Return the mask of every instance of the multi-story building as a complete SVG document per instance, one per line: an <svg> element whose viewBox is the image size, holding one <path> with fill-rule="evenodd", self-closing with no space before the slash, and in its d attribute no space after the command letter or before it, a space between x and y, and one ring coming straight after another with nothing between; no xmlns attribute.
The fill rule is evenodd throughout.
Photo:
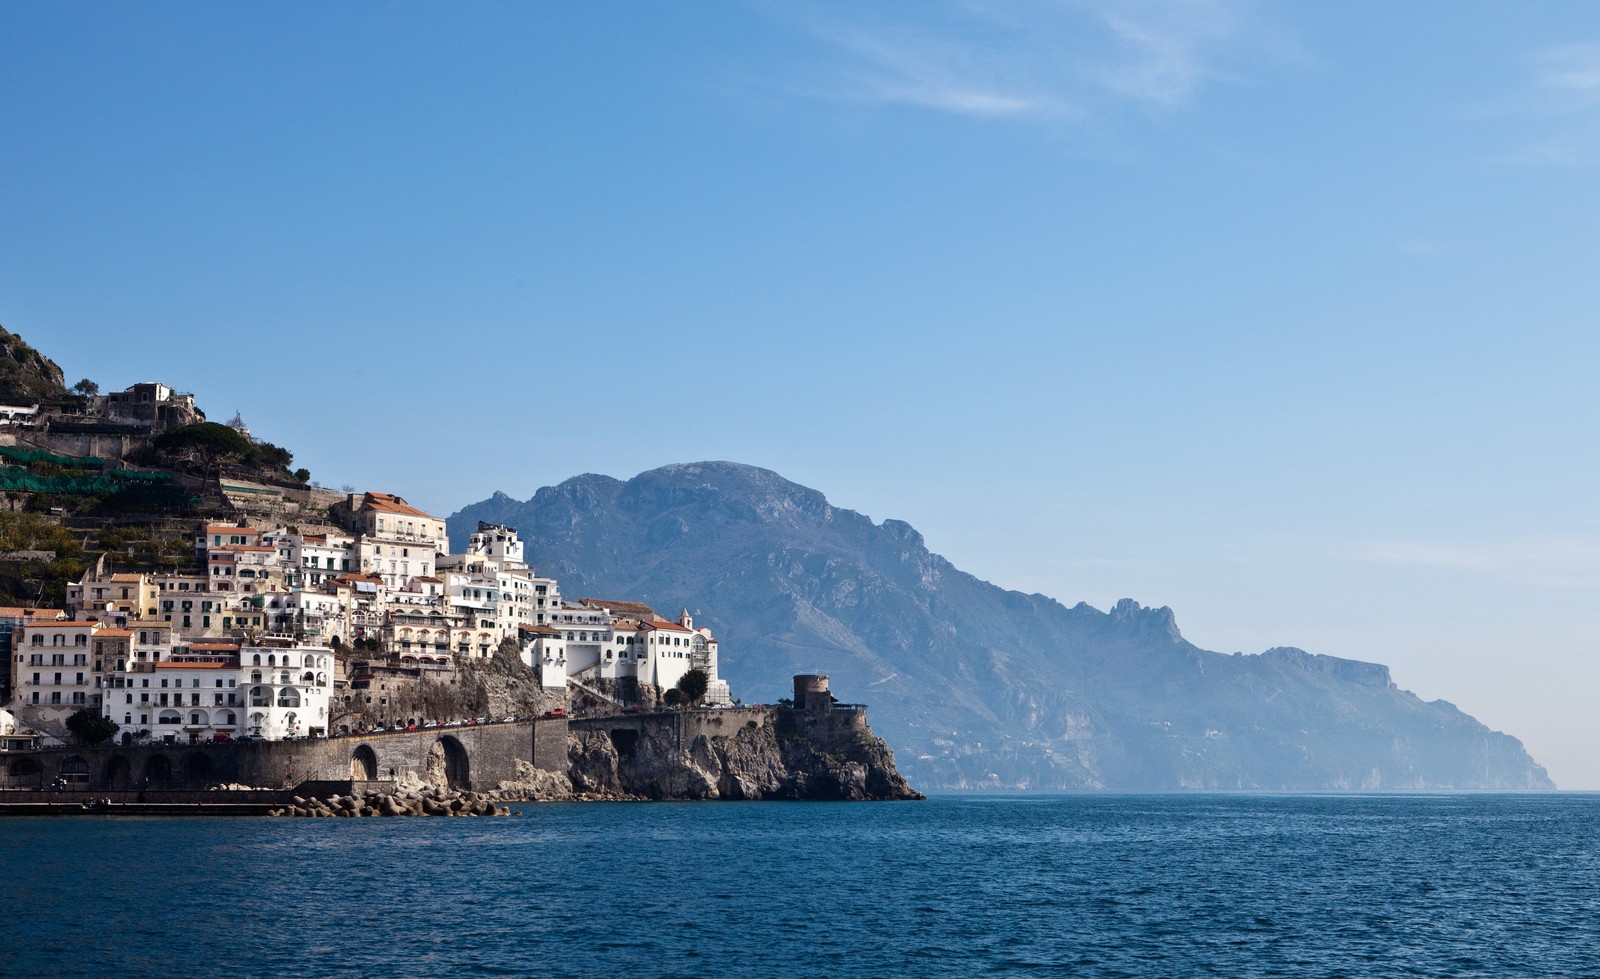
<svg viewBox="0 0 1600 979"><path fill-rule="evenodd" d="M665 619L645 604L633 602L587 598L556 610L547 629L536 627L520 630L524 662L539 671L542 686L554 689L567 681L632 679L666 690L674 687L691 668L705 670L709 680L706 703L731 703L728 685L718 675L717 643L709 628L697 627L686 608L676 621Z"/></svg>
<svg viewBox="0 0 1600 979"><path fill-rule="evenodd" d="M44 721L63 721L77 709L100 706L100 673L102 664L94 658L93 637L98 633L110 638L114 633L125 640L126 630L105 629L95 620L30 621L22 626L11 658L13 703L35 712L34 716Z"/></svg>
<svg viewBox="0 0 1600 979"><path fill-rule="evenodd" d="M277 530L272 536L263 538L263 542L275 545L280 553L280 562L285 570L285 584L292 588L317 589L325 581L355 569L355 564L359 559L355 553L355 538L336 534L299 535Z"/></svg>
<svg viewBox="0 0 1600 979"><path fill-rule="evenodd" d="M326 734L334 673L333 652L325 647L284 645L242 647L237 643L211 642L176 648L168 659L155 663L134 662L108 676L104 716L118 724L123 738L191 742L252 734L269 740Z"/></svg>
<svg viewBox="0 0 1600 979"><path fill-rule="evenodd" d="M206 558L212 591L251 594L272 589L281 584L282 575L277 548L263 544L224 545L208 549Z"/></svg>
<svg viewBox="0 0 1600 979"><path fill-rule="evenodd" d="M68 582L65 607L69 615L122 622L155 615L159 590L154 575L138 573L113 573L108 570L104 556L91 566L77 582Z"/></svg>
<svg viewBox="0 0 1600 979"><path fill-rule="evenodd" d="M0 607L0 663L6 664L6 668L0 670L0 705L9 702L12 692L13 673L15 668L14 643L21 626L34 621L56 621L67 617L63 610L55 609L12 607Z"/></svg>
<svg viewBox="0 0 1600 979"><path fill-rule="evenodd" d="M356 571L381 577L389 588L400 589L412 576L434 576L435 556L448 550L445 522L410 505L400 496L385 493L367 492L358 497L354 494L329 508L330 517L358 536L354 553Z"/></svg>

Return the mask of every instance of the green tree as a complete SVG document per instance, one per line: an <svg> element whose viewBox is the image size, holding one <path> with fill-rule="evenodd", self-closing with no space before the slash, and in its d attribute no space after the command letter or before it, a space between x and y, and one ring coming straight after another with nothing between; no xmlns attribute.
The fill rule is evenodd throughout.
<svg viewBox="0 0 1600 979"><path fill-rule="evenodd" d="M72 391L77 394L84 396L95 396L99 394L99 387L97 383L87 378L79 380L73 387Z"/></svg>
<svg viewBox="0 0 1600 979"><path fill-rule="evenodd" d="M692 706L698 703L705 695L709 686L709 676L704 669L696 667L689 670L683 675L673 689L679 693L684 703Z"/></svg>
<svg viewBox="0 0 1600 979"><path fill-rule="evenodd" d="M158 454L169 459L192 461L199 467L205 480L220 482L220 467L223 462L230 459L243 459L253 447L248 439L228 426L210 422L201 422L180 427L160 434L151 443Z"/></svg>
<svg viewBox="0 0 1600 979"><path fill-rule="evenodd" d="M67 729L80 744L95 745L109 740L115 736L120 727L114 721L100 716L94 709L85 707L72 714L65 722Z"/></svg>

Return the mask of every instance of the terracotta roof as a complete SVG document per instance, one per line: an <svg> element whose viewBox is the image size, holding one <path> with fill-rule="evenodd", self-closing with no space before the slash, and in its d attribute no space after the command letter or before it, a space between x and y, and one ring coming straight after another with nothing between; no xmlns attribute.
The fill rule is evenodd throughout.
<svg viewBox="0 0 1600 979"><path fill-rule="evenodd" d="M241 527L233 525L207 525L204 532L209 535L222 534L239 534L255 536L259 536L259 531L246 527Z"/></svg>
<svg viewBox="0 0 1600 979"><path fill-rule="evenodd" d="M369 492L364 495L365 508L387 512L426 517L430 519L438 519L406 503L404 499L392 494Z"/></svg>
<svg viewBox="0 0 1600 979"><path fill-rule="evenodd" d="M64 614L63 610L55 609L16 607L0 607L0 618L28 618L51 619L56 618Z"/></svg>
<svg viewBox="0 0 1600 979"><path fill-rule="evenodd" d="M413 580L415 581L435 583L443 584L444 583L441 579L431 576L414 576Z"/></svg>
<svg viewBox="0 0 1600 979"><path fill-rule="evenodd" d="M606 609L616 613L643 618L659 618L659 614L644 603L616 600L617 601L595 598L580 598L579 605Z"/></svg>
<svg viewBox="0 0 1600 979"><path fill-rule="evenodd" d="M234 664L230 661L211 661L193 662L171 661L163 661L153 664L157 670L170 669L216 669L233 668Z"/></svg>
<svg viewBox="0 0 1600 979"><path fill-rule="evenodd" d="M695 631L677 623L658 618L650 622L641 624L640 628L649 628L659 630L667 630L690 633Z"/></svg>
<svg viewBox="0 0 1600 979"><path fill-rule="evenodd" d="M111 576L111 581L139 581L144 577L142 574L130 573L116 573Z"/></svg>
<svg viewBox="0 0 1600 979"><path fill-rule="evenodd" d="M96 627L100 625L99 620L68 620L62 621L29 622L25 624L25 628L32 630L47 628L73 628Z"/></svg>
<svg viewBox="0 0 1600 979"><path fill-rule="evenodd" d="M229 545L222 545L209 549L213 555L219 552L275 552L276 548L266 545L253 545L243 544L237 545L231 544Z"/></svg>
<svg viewBox="0 0 1600 979"><path fill-rule="evenodd" d="M519 631L544 635L561 635L561 631L549 625L536 625L518 624Z"/></svg>
<svg viewBox="0 0 1600 979"><path fill-rule="evenodd" d="M196 643L191 644L190 649L210 652L219 651L237 651L240 645L233 643L217 642L209 643Z"/></svg>
<svg viewBox="0 0 1600 979"><path fill-rule="evenodd" d="M94 632L95 637L127 638L133 635L133 630L115 628L101 628Z"/></svg>

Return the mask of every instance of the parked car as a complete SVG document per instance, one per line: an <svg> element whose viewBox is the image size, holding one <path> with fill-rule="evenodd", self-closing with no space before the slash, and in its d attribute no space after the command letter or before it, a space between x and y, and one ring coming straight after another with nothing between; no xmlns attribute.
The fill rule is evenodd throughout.
<svg viewBox="0 0 1600 979"><path fill-rule="evenodd" d="M212 742L230 742L234 740L232 736L226 732L215 732L212 736Z"/></svg>
<svg viewBox="0 0 1600 979"><path fill-rule="evenodd" d="M566 711L562 708L555 708L544 713L542 717L547 719L566 717Z"/></svg>

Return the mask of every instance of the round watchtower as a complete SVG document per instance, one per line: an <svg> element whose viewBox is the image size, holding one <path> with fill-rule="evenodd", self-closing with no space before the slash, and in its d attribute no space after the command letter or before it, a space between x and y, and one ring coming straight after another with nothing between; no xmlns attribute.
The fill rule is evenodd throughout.
<svg viewBox="0 0 1600 979"><path fill-rule="evenodd" d="M794 709L821 712L831 711L833 699L829 691L829 679L827 675L794 675Z"/></svg>

